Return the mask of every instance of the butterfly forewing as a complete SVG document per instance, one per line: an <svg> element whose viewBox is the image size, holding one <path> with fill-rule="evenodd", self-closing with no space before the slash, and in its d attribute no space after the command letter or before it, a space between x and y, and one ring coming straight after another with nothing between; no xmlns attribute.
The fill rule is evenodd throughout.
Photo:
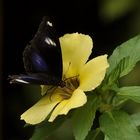
<svg viewBox="0 0 140 140"><path fill-rule="evenodd" d="M27 75L21 75L18 77L16 77L16 81L22 80L26 82L38 84L42 84L55 85L59 83L61 81L62 77L62 57L60 45L58 36L57 35L55 30L54 29L53 25L50 20L46 17L44 17L41 23L37 32L34 37L26 47L23 53L23 60L25 69L27 73Z"/></svg>

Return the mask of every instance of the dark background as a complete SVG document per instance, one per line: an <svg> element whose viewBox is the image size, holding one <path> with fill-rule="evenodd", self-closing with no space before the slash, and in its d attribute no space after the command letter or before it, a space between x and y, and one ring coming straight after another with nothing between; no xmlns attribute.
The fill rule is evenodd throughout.
<svg viewBox="0 0 140 140"><path fill-rule="evenodd" d="M29 2L17 0L6 0L1 2L0 7L1 11L0 16L0 24L1 62L1 82L2 91L0 96L1 118L1 140L28 140L32 133L34 127L24 128L24 122L20 120L20 115L38 100L40 90L38 86L11 85L7 79L8 75L23 73L24 69L22 59L22 53L26 45L32 38L36 32L43 15L47 15L51 17L56 27L59 37L67 33L79 32L80 33L89 34L92 38L94 42L94 48L93 52L92 57L106 53L110 55L116 46L136 35L140 33L140 8L139 0L125 0L126 3L120 3L124 0L118 2L111 6L107 6L112 0L109 1L105 0L90 0L60 1L57 2L52 0L51 1L47 0L45 2L39 1L31 1Z"/></svg>

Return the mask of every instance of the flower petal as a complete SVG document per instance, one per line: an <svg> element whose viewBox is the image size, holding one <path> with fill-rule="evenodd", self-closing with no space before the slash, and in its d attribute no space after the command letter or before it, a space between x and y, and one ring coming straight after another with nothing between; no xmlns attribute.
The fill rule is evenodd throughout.
<svg viewBox="0 0 140 140"><path fill-rule="evenodd" d="M27 123L32 124L36 124L42 122L49 114L56 105L62 100L61 96L58 95L58 94L54 94L51 96L47 95L42 98L42 99L29 109L21 115L21 120L23 120Z"/></svg>
<svg viewBox="0 0 140 140"><path fill-rule="evenodd" d="M41 89L41 95L44 96L45 94L49 94L53 92L54 92L54 91L56 88L56 86L50 85L40 85Z"/></svg>
<svg viewBox="0 0 140 140"><path fill-rule="evenodd" d="M83 65L87 62L88 58L90 55L91 54L93 45L91 37L87 35L76 33L72 33L74 34L67 34L62 37L60 37L60 42L62 51L63 63L63 75L68 78L74 76L78 75L79 73L79 71Z"/></svg>
<svg viewBox="0 0 140 140"><path fill-rule="evenodd" d="M82 90L78 89L76 89L73 93L71 98L66 100L64 100L56 106L56 107L52 113L50 118L49 121L51 122L59 115L65 114L66 115L69 111L70 110L74 108L76 108L82 106L87 102L87 98L85 94Z"/></svg>
<svg viewBox="0 0 140 140"><path fill-rule="evenodd" d="M90 91L94 89L101 84L101 83L104 78L106 72L106 68L107 69L109 65L107 61L107 55L101 55L103 56L99 56L91 60L87 63L85 65L81 71L80 74L79 78L80 80L80 84L79 88L83 90L84 91Z"/></svg>

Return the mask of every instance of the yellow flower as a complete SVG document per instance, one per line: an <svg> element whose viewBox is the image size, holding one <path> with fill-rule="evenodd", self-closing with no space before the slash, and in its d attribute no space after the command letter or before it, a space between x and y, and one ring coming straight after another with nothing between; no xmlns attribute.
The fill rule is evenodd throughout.
<svg viewBox="0 0 140 140"><path fill-rule="evenodd" d="M47 118L50 113L50 116L48 121L51 122L59 115L66 115L71 109L76 108L82 106L87 102L87 98L85 93L84 92L93 90L94 89L101 84L101 83L104 78L106 71L106 70L109 65L107 61L107 55L102 55L95 58L89 61L88 60L89 57L92 51L93 44L91 39L90 36L77 33L72 33L74 34L67 34L60 38L60 43L62 52L63 64L63 76L62 80L65 81L66 86L62 87L57 87L50 96L50 94L48 94L44 95L40 101L36 103L36 104L21 115L21 119L30 124L36 124L41 122ZM42 94L43 94L47 91L48 87L49 86L41 86L42 88Z"/></svg>

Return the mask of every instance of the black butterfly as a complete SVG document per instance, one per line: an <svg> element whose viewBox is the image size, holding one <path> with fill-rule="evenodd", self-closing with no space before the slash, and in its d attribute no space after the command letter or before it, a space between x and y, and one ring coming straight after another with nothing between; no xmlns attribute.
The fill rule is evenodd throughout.
<svg viewBox="0 0 140 140"><path fill-rule="evenodd" d="M26 47L23 53L23 60L25 69L27 74L15 75L9 76L11 80L10 83L22 83L29 84L48 85L58 85L62 87L64 83L62 80L62 55L60 46L59 39L57 36L52 23L48 18L49 17L43 17L43 19L39 26L39 28L37 32L34 37Z"/></svg>

